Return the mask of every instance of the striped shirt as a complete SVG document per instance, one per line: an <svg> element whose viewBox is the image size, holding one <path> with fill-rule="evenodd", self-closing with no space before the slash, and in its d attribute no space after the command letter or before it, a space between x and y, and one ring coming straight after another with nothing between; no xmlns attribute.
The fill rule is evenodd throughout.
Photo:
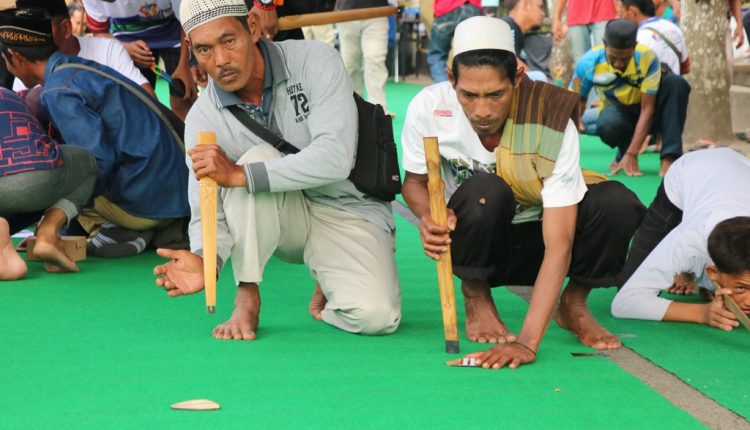
<svg viewBox="0 0 750 430"><path fill-rule="evenodd" d="M588 51L578 62L573 78L579 78L581 85L581 97L587 97L592 88L596 87L600 100L600 110L611 104L616 103L628 106L639 105L641 101L641 94L657 95L661 76L660 64L654 52L644 45L637 43L634 54L624 72L614 69L607 61L604 44L597 46Z"/></svg>

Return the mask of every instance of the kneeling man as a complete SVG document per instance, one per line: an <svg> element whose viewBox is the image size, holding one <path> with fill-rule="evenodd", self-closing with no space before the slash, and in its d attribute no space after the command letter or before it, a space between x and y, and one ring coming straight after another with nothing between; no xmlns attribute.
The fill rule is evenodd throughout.
<svg viewBox="0 0 750 430"><path fill-rule="evenodd" d="M461 279L466 311L466 332L470 340L502 344L479 356L485 367L499 367L532 362L554 310L565 278L572 278L561 298L557 322L577 335L581 342L596 349L618 349L620 341L597 323L585 305L591 287L612 285L626 258L628 243L646 210L635 195L618 182L606 182L602 176L583 172L579 165L579 136L572 118L577 118L577 95L518 74L511 29L502 20L486 17L473 17L458 25L454 39L455 58L449 74L450 81L427 87L410 102L402 140L404 146L403 165L406 172L403 194L413 213L421 220L419 228L425 253L435 259L451 245L454 273ZM437 226L430 217L426 170L422 137L438 136L446 187L450 191L448 229ZM518 338L510 332L497 315L490 289L497 285L531 285L535 285L530 307Z"/></svg>
<svg viewBox="0 0 750 430"><path fill-rule="evenodd" d="M181 22L200 67L213 78L190 111L186 123L187 162L193 171L188 190L192 212L190 235L192 252L161 250L159 254L173 260L156 268L157 284L168 290L171 297L203 290L201 222L198 179L211 177L220 185L217 240L219 261L226 262L230 255L238 288L233 316L214 330L214 336L223 339L255 339L261 303L258 285L262 280L264 268L273 255L285 261L306 264L317 283L310 310L313 316L350 333L383 334L394 332L399 324L401 299L395 263L394 220L388 204L363 194L347 179L354 164L357 141L357 114L351 83L338 53L325 43L293 40L278 43L262 40L258 16L248 13L244 0L219 0L211 2L188 0L181 3ZM242 119L255 122L300 150L286 155L245 126ZM218 145L195 145L198 131L215 131Z"/></svg>

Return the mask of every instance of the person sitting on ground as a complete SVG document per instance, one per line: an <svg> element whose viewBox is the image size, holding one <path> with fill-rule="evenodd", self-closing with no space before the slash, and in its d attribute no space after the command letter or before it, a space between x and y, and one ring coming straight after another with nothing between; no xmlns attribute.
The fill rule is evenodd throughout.
<svg viewBox="0 0 750 430"><path fill-rule="evenodd" d="M23 278L27 270L26 264L16 252L10 237L11 232L6 217L14 214L45 210L43 219L37 227L34 254L45 263L46 270L54 272L78 272L78 266L63 252L60 230L68 224L88 202L96 181L97 166L94 158L85 150L77 147L61 145L49 138L41 125L19 97L8 89L0 88L0 170L0 260L0 280L11 280Z"/></svg>
<svg viewBox="0 0 750 430"><path fill-rule="evenodd" d="M156 283L174 297L198 292L204 288L199 183L200 178L213 178L219 186L217 240L219 267L231 256L234 278L238 285L234 310L229 320L214 329L213 336L220 339L253 340L257 335L261 303L259 289L266 264L273 255L286 262L306 264L317 284L310 306L312 316L347 332L366 334L386 334L395 331L400 321L401 299L395 261L394 221L389 204L363 194L347 179L354 164L357 141L357 112L351 82L337 51L324 43L292 40L276 43L262 37L258 15L249 12L243 0L216 0L209 4L202 0L183 0L181 7L182 24L199 65L211 76L206 92L192 108L186 122L187 162L194 172L188 184L192 215L189 232L192 252L156 250L171 261L155 268ZM242 123L253 121L300 149L286 156ZM215 131L218 145L196 145L196 134L201 131Z"/></svg>
<svg viewBox="0 0 750 430"><path fill-rule="evenodd" d="M72 27L73 20L68 14L68 8L63 0L16 0L17 8L37 8L46 10L50 14L51 20L53 37L55 44L62 54L73 56L78 56L110 67L144 88L152 97L156 98L156 94L148 81L136 67L121 43L114 39L87 37L80 37L74 34ZM13 89L17 92L25 89L20 80L16 79Z"/></svg>
<svg viewBox="0 0 750 430"><path fill-rule="evenodd" d="M604 43L587 52L577 64L571 85L580 81L581 110L583 110L591 89L596 87L599 97L599 113L596 125L597 133L604 143L618 151L609 167L612 175L624 170L628 176L642 176L638 161L640 150L646 137L649 133L660 135L662 139L660 175L664 175L672 163L682 155L682 135L686 118L690 87L682 77L670 73L662 75L658 59L654 53L644 45L637 43L638 26L632 21L624 19L609 21L605 29Z"/></svg>
<svg viewBox="0 0 750 430"><path fill-rule="evenodd" d="M620 277L622 288L614 298L611 308L612 316L624 318L701 323L726 330L739 326L736 318L723 304L723 295L729 294L746 314L750 315L750 190L747 185L750 181L750 160L729 148L697 151L684 155L668 171L634 238L631 250ZM715 298L709 303L685 303L658 296L664 292L679 294L692 294L698 289L712 292Z"/></svg>
<svg viewBox="0 0 750 430"><path fill-rule="evenodd" d="M130 255L143 251L156 229L165 228L177 218L187 217L189 210L186 190L188 171L182 160L184 156L181 139L161 114L152 98L140 87L110 68L78 57L67 56L58 51L53 42L49 15L40 9L16 9L0 13L0 35L3 57L9 70L28 86L42 85L41 104L44 113L67 144L87 149L97 160L98 170L93 206L83 210L77 221L92 238L88 250L93 255L108 257ZM111 230L108 234L97 233L99 227L106 223Z"/></svg>
<svg viewBox="0 0 750 430"><path fill-rule="evenodd" d="M457 27L454 42L455 55L449 81L427 87L412 100L407 111L403 134L404 199L420 222L419 229L425 254L436 259L450 248L454 274L461 279L466 311L466 336L474 342L505 343L478 355L484 367L496 368L533 362L545 331L559 300L558 324L574 333L582 343L599 350L620 348L620 340L600 325L587 310L586 299L593 286L612 286L626 258L628 244L646 210L635 195L621 184L581 170L579 163L579 136L573 120L577 117L577 96L569 91L518 74L511 29L504 21L489 17L468 18ZM448 227L437 226L431 217L423 143L424 136L437 136L447 191L451 196L448 202ZM502 285L534 285L534 289L530 307L519 335L513 335L497 314L490 287ZM569 275L570 281L560 297L563 282Z"/></svg>

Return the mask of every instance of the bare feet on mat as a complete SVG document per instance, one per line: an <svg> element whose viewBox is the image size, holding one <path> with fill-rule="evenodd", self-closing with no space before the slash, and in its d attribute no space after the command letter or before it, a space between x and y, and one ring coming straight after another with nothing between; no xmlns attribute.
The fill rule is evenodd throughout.
<svg viewBox="0 0 750 430"><path fill-rule="evenodd" d="M256 332L258 327L261 304L260 296L257 284L247 284L241 283L238 288L234 309L229 320L217 326L212 333L213 337L217 339L228 340L254 340L256 337Z"/></svg>
<svg viewBox="0 0 750 430"><path fill-rule="evenodd" d="M321 312L325 307L327 300L321 289L320 284L316 284L313 295L310 302L309 307L309 312L313 318L320 321L322 318Z"/></svg>
<svg viewBox="0 0 750 430"><path fill-rule="evenodd" d="M4 218L0 218L0 280L15 280L23 278L27 272L27 267L24 261L18 254L14 248L10 237L9 226L7 222Z"/></svg>
<svg viewBox="0 0 750 430"><path fill-rule="evenodd" d="M466 317L465 327L467 336L469 340L482 343L509 343L515 341L516 337L499 318L489 286L485 284L469 282L464 281L462 284L462 290L464 297Z"/></svg>
<svg viewBox="0 0 750 430"><path fill-rule="evenodd" d="M45 270L49 272L79 272L79 269L75 262L68 257L64 251L62 239L58 236L44 235L38 234L36 242L33 249L33 255L45 262Z"/></svg>
<svg viewBox="0 0 750 430"><path fill-rule="evenodd" d="M572 332L576 335L581 343L592 348L599 350L609 350L621 348L622 344L618 337L612 334L600 325L589 311L587 307L586 300L588 293L588 289L577 284L571 281L562 294L559 307L557 313L556 319L559 326Z"/></svg>

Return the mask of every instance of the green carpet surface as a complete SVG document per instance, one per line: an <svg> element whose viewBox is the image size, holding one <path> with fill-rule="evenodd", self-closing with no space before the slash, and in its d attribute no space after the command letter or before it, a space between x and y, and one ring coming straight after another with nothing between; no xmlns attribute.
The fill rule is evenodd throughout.
<svg viewBox="0 0 750 430"><path fill-rule="evenodd" d="M570 352L593 352L552 322L535 364L515 370L489 371L445 366L445 361L456 356L445 354L435 264L422 253L416 228L397 217L397 256L403 299L403 320L394 335L375 337L351 335L312 319L306 310L314 283L305 268L271 260L262 286L263 308L258 339L252 342L219 341L209 337L212 328L230 316L235 288L227 265L219 281L216 315L206 315L203 294L170 300L153 282L152 267L162 261L152 250L132 258L112 260L90 258L80 264L81 274L47 274L40 263L30 263L27 279L0 284L0 370L0 429L219 428L547 428L566 429L595 428L685 429L704 428L694 417L668 403L663 397L604 357L573 357ZM724 333L707 327L615 320L607 315L613 288L595 292L591 308L613 332L637 334L624 343L732 409L749 417L746 389L731 389L745 379L747 333ZM493 291L500 313L513 331L519 331L527 304L502 287ZM647 177L622 179L646 202L653 198L658 182L656 156L647 154L642 165ZM395 125L400 135L406 105L420 87L406 84L388 85L389 109L397 112ZM603 172L613 153L595 139L583 138L583 165ZM171 411L170 403L206 397L223 405L219 412ZM463 337L463 304L458 293L461 353L484 349Z"/></svg>

